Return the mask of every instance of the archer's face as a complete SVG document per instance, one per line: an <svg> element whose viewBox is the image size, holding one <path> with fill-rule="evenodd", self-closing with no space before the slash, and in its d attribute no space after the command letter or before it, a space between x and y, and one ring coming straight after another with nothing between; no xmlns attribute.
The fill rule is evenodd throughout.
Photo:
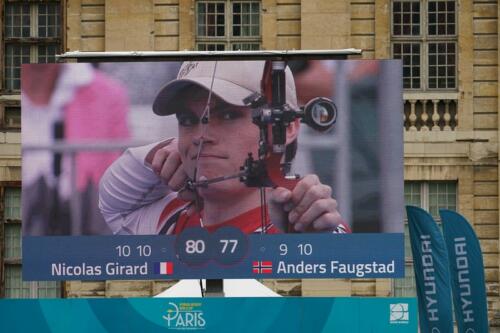
<svg viewBox="0 0 500 333"><path fill-rule="evenodd" d="M185 93L180 94L177 114L179 133L179 142L178 146L184 168L191 178L195 177L196 168L196 179L210 179L215 177L231 175L238 173L250 151L256 158L257 153L259 133L257 126L252 123L250 108L231 105L212 94L210 105L209 119L207 124L202 123L203 114L207 104L208 93L200 88L189 89L189 94ZM224 181L199 190L201 196L212 195L222 196L227 195L237 195L252 191L237 179Z"/></svg>

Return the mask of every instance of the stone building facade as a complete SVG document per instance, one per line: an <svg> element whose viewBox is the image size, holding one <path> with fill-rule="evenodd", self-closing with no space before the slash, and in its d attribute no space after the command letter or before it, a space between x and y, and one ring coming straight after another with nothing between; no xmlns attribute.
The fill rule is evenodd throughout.
<svg viewBox="0 0 500 333"><path fill-rule="evenodd" d="M156 51L246 49L327 49L360 48L364 59L403 58L405 87L404 98L405 126L404 130L405 198L408 203L418 204L432 211L439 205L457 209L469 219L479 237L484 257L490 323L494 331L500 331L499 258L499 121L499 22L500 8L496 0L454 1L412 0L303 0L219 1L173 0L89 0L41 1L56 7L36 8L38 2L27 3L28 9L11 8L19 2L0 0L2 22L0 70L0 209L2 250L0 254L0 294L6 296L7 266L20 264L19 255L10 248L18 239L20 216L16 215L16 197L21 180L19 84L16 80L17 58L22 62L44 62L53 60L52 53L67 51L115 51L138 50ZM264 281L267 285L285 295L324 296L381 296L404 295L412 281L360 280L294 280ZM168 286L170 282L103 282L67 282L62 288L65 297L121 297L154 295ZM20 36L14 31L17 23L6 18L10 15L38 16L38 20L32 20L30 32ZM52 21L58 31L41 35L32 25L43 26L40 15L47 15L47 26L52 12L59 15L59 21ZM213 16L215 22L203 21L201 14ZM238 21L236 15L247 16L247 23ZM30 286L32 296L40 286Z"/></svg>

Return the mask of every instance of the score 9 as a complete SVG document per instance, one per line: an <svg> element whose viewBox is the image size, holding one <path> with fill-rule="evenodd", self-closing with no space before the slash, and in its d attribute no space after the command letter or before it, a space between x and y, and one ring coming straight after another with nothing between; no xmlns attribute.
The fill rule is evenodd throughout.
<svg viewBox="0 0 500 333"><path fill-rule="evenodd" d="M286 244L280 244L279 247L280 255L283 256L287 255L288 251L288 248Z"/></svg>

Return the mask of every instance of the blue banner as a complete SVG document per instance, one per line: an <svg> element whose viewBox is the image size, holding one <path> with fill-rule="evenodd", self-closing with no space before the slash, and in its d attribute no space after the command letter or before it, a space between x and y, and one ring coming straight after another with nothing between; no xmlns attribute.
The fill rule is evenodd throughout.
<svg viewBox="0 0 500 333"><path fill-rule="evenodd" d="M453 333L453 324L452 305L450 283L450 277L447 252L444 240L438 226L430 214L421 208L410 206L406 206L409 226L411 245L412 250L419 307L419 319L421 332L428 332Z"/></svg>
<svg viewBox="0 0 500 333"><path fill-rule="evenodd" d="M452 285L455 314L459 333L488 332L487 300L486 298L485 281L483 260L480 245L474 231L466 219L456 212L448 210L440 210L440 214L443 224L443 230L444 236L448 250Z"/></svg>
<svg viewBox="0 0 500 333"><path fill-rule="evenodd" d="M277 298L148 298L126 299L78 299L0 300L0 332L35 332L39 333L50 332L94 333L109 332L184 332L188 331L215 332L285 332L289 333L309 332L392 333L417 333L417 323L416 300L411 298Z"/></svg>

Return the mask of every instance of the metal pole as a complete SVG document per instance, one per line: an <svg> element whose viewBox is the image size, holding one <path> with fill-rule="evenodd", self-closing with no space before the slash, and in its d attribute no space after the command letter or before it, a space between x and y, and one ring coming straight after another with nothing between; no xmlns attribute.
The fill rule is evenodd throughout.
<svg viewBox="0 0 500 333"><path fill-rule="evenodd" d="M223 283L223 279L206 279L205 297L224 297Z"/></svg>
<svg viewBox="0 0 500 333"><path fill-rule="evenodd" d="M71 234L76 235L81 235L83 230L82 219L81 200L80 195L77 190L77 173L76 166L77 168L76 157L76 152L72 151L70 154L71 165L70 172L70 185L71 191L70 195L71 215Z"/></svg>
<svg viewBox="0 0 500 333"><path fill-rule="evenodd" d="M402 68L401 64L396 65L391 61L380 61L380 72L378 79L377 110L379 137L381 150L379 156L380 160L381 198L381 232L403 232L401 220L403 222L403 204L402 199L404 190L403 161L403 111L402 88Z"/></svg>
<svg viewBox="0 0 500 333"><path fill-rule="evenodd" d="M350 118L350 88L347 74L347 63L344 61L338 61L337 64L335 78L335 100L338 110L336 141L339 142L336 158L333 165L336 188L333 189L343 221L352 227L351 172L351 154L350 137L351 133Z"/></svg>

